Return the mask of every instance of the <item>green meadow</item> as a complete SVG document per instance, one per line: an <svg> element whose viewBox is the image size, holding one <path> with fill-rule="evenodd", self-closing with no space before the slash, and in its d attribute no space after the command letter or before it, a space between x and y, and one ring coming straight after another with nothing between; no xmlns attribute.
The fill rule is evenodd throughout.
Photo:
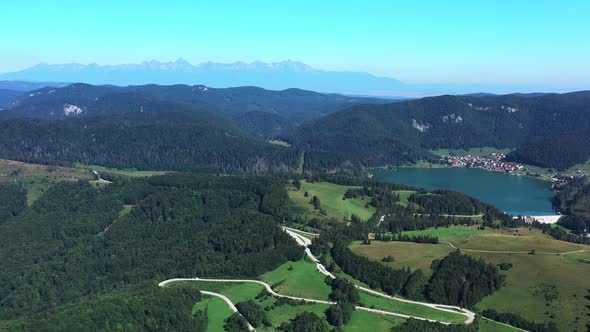
<svg viewBox="0 0 590 332"><path fill-rule="evenodd" d="M511 263L513 268L501 272L506 275L505 285L493 294L484 298L476 307L480 310L495 309L500 312L508 312L517 314L531 321L540 322L555 322L562 331L583 331L590 320L588 312L590 290L590 246L576 244L555 240L535 229L522 228L512 229L493 229L479 230L473 227L456 226L445 228L434 228L422 231L406 232L410 234L426 234L439 236L442 241L449 241L461 248L470 248L462 252L492 264ZM383 263L397 268L407 266L413 269L422 268L426 274L431 274L430 265L432 260L442 258L453 250L448 244L420 244L408 242L390 242L372 241L370 245L361 245L359 241L352 244L351 249L356 253L378 261L389 254L395 258L394 263ZM483 331L509 331L510 328L491 322L483 322L479 329ZM476 250L487 251L514 251L518 252L535 250L535 254L521 253L480 252ZM562 254L551 254L547 252L556 252ZM578 253L570 251L584 250Z"/></svg>
<svg viewBox="0 0 590 332"><path fill-rule="evenodd" d="M356 187L339 185L326 182L318 182L310 183L306 181L301 181L301 190L289 190L289 196L294 203L302 209L307 216L327 217L320 214L320 211L314 209L310 202L313 196L317 196L320 200L322 209L326 212L327 216L341 220L346 219L350 219L353 214L359 216L362 220L367 220L377 211L372 207L366 207L369 198L364 197L360 198L350 199L343 200L343 196L347 189ZM308 197L305 197L305 192L308 192Z"/></svg>

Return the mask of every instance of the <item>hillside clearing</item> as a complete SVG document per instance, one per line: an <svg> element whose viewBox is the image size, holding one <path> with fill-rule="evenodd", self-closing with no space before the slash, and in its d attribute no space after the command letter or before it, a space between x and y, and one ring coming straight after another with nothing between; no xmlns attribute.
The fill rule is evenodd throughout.
<svg viewBox="0 0 590 332"><path fill-rule="evenodd" d="M306 181L301 181L301 190L289 190L289 196L294 203L305 211L306 215L311 216L324 217L319 211L314 209L310 202L313 196L317 196L320 200L321 204L321 208L325 211L328 217L332 217L338 219L345 219L349 220L353 214L358 216L364 220L368 220L376 211L374 207L365 207L369 201L369 197L364 197L344 200L343 197L347 189L352 188L357 188L359 187L346 186L325 182L316 182L310 183ZM308 197L305 197L305 192L308 192Z"/></svg>

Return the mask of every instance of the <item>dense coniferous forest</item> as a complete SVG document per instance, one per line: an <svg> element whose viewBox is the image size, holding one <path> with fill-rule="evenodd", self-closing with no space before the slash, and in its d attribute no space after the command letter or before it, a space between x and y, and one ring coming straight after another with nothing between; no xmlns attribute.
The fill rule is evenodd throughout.
<svg viewBox="0 0 590 332"><path fill-rule="evenodd" d="M555 186L557 192L552 201L555 209L565 215L559 219L558 224L572 233L559 228L546 226L535 222L534 226L542 229L550 235L558 239L578 243L590 243L590 238L587 236L590 231L590 183L586 176L577 177Z"/></svg>
<svg viewBox="0 0 590 332"><path fill-rule="evenodd" d="M287 197L282 180L269 177L221 177L185 174L174 174L146 179L119 181L99 190L85 182L57 184L20 214L0 224L0 255L3 267L0 271L0 320L9 320L39 314L40 323L53 321L52 312L61 313L64 306L83 300L112 302L103 309L117 317L125 312L117 303L127 288L150 281L154 284L167 278L182 275L212 277L252 277L273 269L289 260L299 260L303 251L277 226L287 211ZM77 313L86 320L100 319L97 315L108 315L104 312L90 313L67 309L69 313ZM146 296L167 298L148 287ZM134 205L127 214L123 204Z"/></svg>
<svg viewBox="0 0 590 332"><path fill-rule="evenodd" d="M307 170L348 169L389 164L401 164L423 160L438 161L427 149L480 147L484 146L517 149L508 156L510 160L560 169L585 161L590 157L590 118L588 108L590 92L561 94L486 96L439 96L393 103L378 99L347 97L298 90L272 91L251 87L220 89L186 85L164 86L153 85L121 87L74 84L60 88L45 88L21 96L6 110L0 112L0 130L10 132L12 136L0 136L0 157L41 162L70 161L91 162L123 167L148 167L160 169L208 169L215 172L235 172L292 171L301 150L306 152L305 165ZM134 117L112 117L124 113L163 113L180 111L197 114L199 126L189 119L162 128L160 119L150 118L155 137L146 136L145 121ZM269 147L247 136L246 132L261 139L278 138L293 145L291 150ZM14 118L23 117L66 120L67 124L27 121L15 122ZM44 136L36 137L21 129L31 125ZM229 125L246 129L240 134L234 129L228 130ZM114 146L107 137L115 137L121 146ZM103 121L89 119L96 116L106 117ZM130 126L133 122L143 122L143 126ZM94 126L100 121L100 133ZM118 156L126 153L131 155L127 158ZM88 122L71 120L82 118Z"/></svg>
<svg viewBox="0 0 590 332"><path fill-rule="evenodd" d="M406 322L398 326L392 328L391 332L477 332L477 326L469 325L471 326L463 325L446 325L439 323L435 323L427 321L412 319L408 319Z"/></svg>
<svg viewBox="0 0 590 332"><path fill-rule="evenodd" d="M27 202L26 192L20 185L9 183L0 183L0 223L18 215L26 208Z"/></svg>
<svg viewBox="0 0 590 332"><path fill-rule="evenodd" d="M589 139L590 115L589 108L590 92L577 92L566 94L548 94L536 96L509 95L503 96L441 96L381 105L362 105L329 115L301 127L298 134L299 144L310 150L310 158L306 160L308 167L340 167L346 164L372 166L414 161L418 159L432 159L424 149L481 147L516 148L515 152L509 156L512 160L561 169L586 160L590 157Z"/></svg>
<svg viewBox="0 0 590 332"><path fill-rule="evenodd" d="M7 109L13 112L39 118L61 119L69 117L64 112L64 103L80 107L83 111L82 116L96 116L108 110L112 113L117 112L140 112L142 105L147 110L145 103L151 100L179 104L220 114L239 120L245 114L251 112L259 112L276 115L292 123L299 123L317 118L359 104L392 102L382 99L344 96L336 94L325 94L298 89L288 89L281 91L276 91L250 86L230 88L216 88L199 85L192 86L180 84L174 85L158 85L152 84L121 87L113 86L100 86L78 83L59 88L45 87L22 95ZM120 96L136 96L141 102L128 104L126 108L110 107L112 100Z"/></svg>
<svg viewBox="0 0 590 332"><path fill-rule="evenodd" d="M427 287L427 298L434 303L443 303L469 307L473 306L483 298L501 287L504 281L504 277L495 266L473 258L455 251L441 260L434 260L432 263L432 269L434 272Z"/></svg>
<svg viewBox="0 0 590 332"><path fill-rule="evenodd" d="M201 311L192 314L191 310L194 303L201 300L201 294L193 289L185 289L181 287L167 288L161 288L153 284L145 284L118 291L87 300L83 300L70 305L64 305L50 311L36 315L29 319L10 322L5 329L12 332L23 331L45 331L49 332L70 331L113 331L117 330L132 331L204 331L207 325L207 317L205 312Z"/></svg>
<svg viewBox="0 0 590 332"><path fill-rule="evenodd" d="M355 278L369 285L369 287L376 289L380 289L389 294L396 294L400 292L411 273L406 270L394 270L379 263L368 260L367 258L356 255L341 241L335 243L331 251L332 257L336 263L344 271Z"/></svg>
<svg viewBox="0 0 590 332"><path fill-rule="evenodd" d="M205 112L172 113L134 113L57 121L34 119L16 119L0 122L0 154L3 158L40 163L56 163L62 161L98 164L111 167L168 170L196 170L226 173L230 172L269 173L287 172L295 170L299 153L294 149L273 145L244 133L226 120L216 115Z"/></svg>
<svg viewBox="0 0 590 332"><path fill-rule="evenodd" d="M475 215L485 212L485 204L464 194L456 192L440 190L436 190L431 192L421 192L411 195L408 200L417 204L424 208L427 212L434 214L463 215Z"/></svg>

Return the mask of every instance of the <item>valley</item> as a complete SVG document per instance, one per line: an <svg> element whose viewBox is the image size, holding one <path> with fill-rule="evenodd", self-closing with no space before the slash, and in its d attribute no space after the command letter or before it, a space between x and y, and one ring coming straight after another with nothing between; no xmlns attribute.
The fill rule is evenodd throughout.
<svg viewBox="0 0 590 332"><path fill-rule="evenodd" d="M269 1L103 1L5 1L2 5L0 61L0 332L590 332L590 68L588 38L590 1L547 2L526 0L507 3L474 1Z"/></svg>

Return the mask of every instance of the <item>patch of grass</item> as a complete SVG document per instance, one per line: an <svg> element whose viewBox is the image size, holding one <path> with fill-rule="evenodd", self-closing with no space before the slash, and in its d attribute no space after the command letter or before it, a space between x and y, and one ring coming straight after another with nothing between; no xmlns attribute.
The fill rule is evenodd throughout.
<svg viewBox="0 0 590 332"><path fill-rule="evenodd" d="M399 204L400 204L404 206L408 206L408 204L411 204L415 206L419 206L418 205L414 203L409 201L409 197L413 194L417 192L416 191L410 190L398 190L393 192L398 195L400 199Z"/></svg>
<svg viewBox="0 0 590 332"><path fill-rule="evenodd" d="M517 314L529 320L540 322L554 321L562 331L583 331L587 323L590 323L589 311L587 307L590 303L584 296L589 295L590 283L590 262L580 261L578 254L564 255L518 255L500 254L468 253L468 254L494 264L505 262L514 266L506 272L506 284L500 289L477 304L477 309L494 309L500 312L508 312Z"/></svg>
<svg viewBox="0 0 590 332"><path fill-rule="evenodd" d="M431 228L426 230L418 231L404 232L404 234L413 235L427 235L436 236L442 241L450 242L459 248L478 250L507 251L526 251L535 250L538 252L564 252L587 249L590 249L588 246L561 241L556 240L536 229L520 228L508 228L479 230L476 226L452 226L448 227Z"/></svg>
<svg viewBox="0 0 590 332"><path fill-rule="evenodd" d="M344 331L348 332L389 331L393 327L404 323L405 319L389 315L384 315L367 312L365 311L355 310L349 323L344 326Z"/></svg>
<svg viewBox="0 0 590 332"><path fill-rule="evenodd" d="M192 310L193 314L199 310L207 310L207 332L225 332L223 326L226 319L234 313L223 300L217 297L211 297L204 295L205 299L202 301L196 303Z"/></svg>
<svg viewBox="0 0 590 332"><path fill-rule="evenodd" d="M465 315L458 314L437 310L426 306L387 299L382 297L372 295L361 291L359 293L364 307L379 309L404 314L452 323L463 323L467 318Z"/></svg>
<svg viewBox="0 0 590 332"><path fill-rule="evenodd" d="M378 241L372 241L370 245L362 245L360 241L355 241L349 248L358 255L364 256L396 269L408 267L412 270L421 269L427 276L432 273L430 266L433 260L438 259L442 259L454 250L449 245L425 244L421 244L409 242L402 242L392 241L388 242ZM381 260L388 256L394 256L395 262L382 262Z"/></svg>
<svg viewBox="0 0 590 332"><path fill-rule="evenodd" d="M460 247L467 247L480 250L505 251L527 251L534 248L538 254L480 253L466 250L462 252L495 265L503 263L512 263L512 268L503 272L507 277L505 285L493 294L484 298L476 307L481 310L488 309L495 309L500 312L508 312L517 314L531 321L542 322L554 321L562 331L582 331L590 320L587 307L590 303L584 296L590 295L590 252L581 252L569 254L540 254L539 251L556 252L563 252L581 249L590 250L590 246L579 245L555 240L534 229L522 228L497 230L493 229L479 230L473 227L457 226L407 233L436 235L444 241L449 241ZM371 245L365 246L354 243L352 249L360 254L364 254L376 260L390 254L395 257L397 266L402 266L401 261L412 268L423 268L430 265L432 260L449 252L452 248L443 244L417 244L409 242L387 242L373 241ZM484 331L504 330L486 323Z"/></svg>
<svg viewBox="0 0 590 332"><path fill-rule="evenodd" d="M276 327L280 326L282 323L290 321L294 318L299 314L303 312L312 312L316 314L320 317L325 317L325 312L329 307L329 305L321 304L302 304L293 306L286 304L277 307L267 312L268 318L271 323L272 327L268 328L257 328L258 331L277 331Z"/></svg>
<svg viewBox="0 0 590 332"><path fill-rule="evenodd" d="M20 184L27 190L27 199L29 206L35 201L51 186L58 182L67 181L90 180L94 178L90 171L76 168L54 166L40 165L0 159L0 182L15 182Z"/></svg>
<svg viewBox="0 0 590 332"><path fill-rule="evenodd" d="M351 215L354 214L365 220L369 219L376 211L374 207L365 207L369 199L368 197L343 200L343 196L347 189L355 187L344 186L326 182L319 182L309 183L305 181L301 181L301 191L290 190L289 195L292 201L298 206L302 207L309 216L321 216L319 211L314 209L310 202L311 198L316 195L320 200L321 204L321 208L325 210L328 216L339 219L350 219ZM303 196L305 192L308 192L308 197Z"/></svg>
<svg viewBox="0 0 590 332"><path fill-rule="evenodd" d="M296 262L288 262L280 266L276 269L260 276L260 279L266 282L272 286L278 284L274 289L277 293L291 296L315 299L327 300L332 288L325 283L325 277L317 271L316 265L304 260Z"/></svg>

